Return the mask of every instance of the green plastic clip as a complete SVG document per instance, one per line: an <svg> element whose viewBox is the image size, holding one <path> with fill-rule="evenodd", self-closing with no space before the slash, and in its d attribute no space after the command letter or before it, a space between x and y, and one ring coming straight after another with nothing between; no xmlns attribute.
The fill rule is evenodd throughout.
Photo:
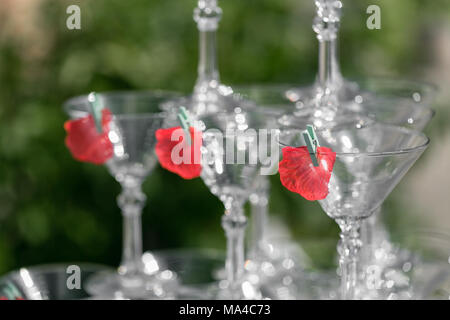
<svg viewBox="0 0 450 320"><path fill-rule="evenodd" d="M9 300L13 300L17 298L17 297L21 297L21 295L16 286L9 281L8 281L5 288L3 290L6 296Z"/></svg>
<svg viewBox="0 0 450 320"><path fill-rule="evenodd" d="M311 138L314 146L314 150L316 154L317 151L317 148L321 146L320 145L317 138L316 134L312 125L307 125L307 131Z"/></svg>
<svg viewBox="0 0 450 320"><path fill-rule="evenodd" d="M190 125L191 125L190 120L185 107L181 106L179 109L179 112L177 116L182 128L183 128L185 135L186 140L188 145L190 146L191 144Z"/></svg>
<svg viewBox="0 0 450 320"><path fill-rule="evenodd" d="M312 162L315 168L319 166L319 162L316 154L317 152L317 148L320 146L315 133L314 129L312 125L307 125L307 130L303 131L303 137L307 146L308 151L310 154Z"/></svg>
<svg viewBox="0 0 450 320"><path fill-rule="evenodd" d="M91 112L92 115L98 132L102 133L103 129L102 128L102 112L103 106L98 96L95 92L91 92L88 96L88 100L90 104Z"/></svg>

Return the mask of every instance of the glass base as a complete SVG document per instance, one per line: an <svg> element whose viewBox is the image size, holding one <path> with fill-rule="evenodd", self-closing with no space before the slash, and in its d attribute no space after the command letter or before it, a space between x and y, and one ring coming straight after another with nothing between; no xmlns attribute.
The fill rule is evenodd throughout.
<svg viewBox="0 0 450 320"><path fill-rule="evenodd" d="M95 298L106 299L139 299L143 300L162 299L173 299L177 298L177 289L178 283L176 274L168 270L167 270L148 275L144 274L126 278L113 271L103 271L91 276L86 282L85 289L89 294Z"/></svg>
<svg viewBox="0 0 450 320"><path fill-rule="evenodd" d="M368 299L386 299L390 300L429 299L440 285L441 280L450 277L450 268L447 263L443 262L435 261L430 262L426 261L418 254L409 250L400 248L387 241L383 241L384 245L379 245L376 247L372 261L365 265L362 274L363 291L361 290L362 296Z"/></svg>
<svg viewBox="0 0 450 320"><path fill-rule="evenodd" d="M273 299L308 299L310 296L306 282L304 271L307 266L310 262L309 258L299 245L288 239L275 238L267 240L258 250L249 254L250 258L246 260L245 268L247 273L257 280L260 285L261 290L270 292L269 296ZM302 285L297 287L297 283Z"/></svg>
<svg viewBox="0 0 450 320"><path fill-rule="evenodd" d="M434 295L444 294L449 299L450 285L450 269L449 265L450 237L445 230L416 230L403 235L397 235L398 244L391 241L388 233L382 224L376 224L372 230L372 245L364 248L362 259L364 266L362 270L363 280L370 296L376 299L429 299Z"/></svg>
<svg viewBox="0 0 450 320"><path fill-rule="evenodd" d="M254 279L246 275L240 282L240 283L231 288L226 280L218 281L220 282L215 283L208 288L209 295L215 300L254 300L273 299L269 296L269 292L265 292Z"/></svg>
<svg viewBox="0 0 450 320"><path fill-rule="evenodd" d="M299 102L303 105L307 105L311 103L316 97L318 90L318 86L315 84L310 86L297 88L292 88L288 90L285 94L289 100L298 104ZM345 80L342 81L339 87L335 88L335 93L336 91L338 101L342 102L347 103L354 101L355 97L360 93L360 89L357 83Z"/></svg>
<svg viewBox="0 0 450 320"><path fill-rule="evenodd" d="M265 279L261 286L261 291L266 293L266 296L274 300L315 300L319 299L319 296L317 288L317 280L310 273L300 269L292 269L287 272L280 272L275 276Z"/></svg>
<svg viewBox="0 0 450 320"><path fill-rule="evenodd" d="M68 276L67 269L71 264L56 264L50 265L36 266L13 271L0 278L0 290L15 288L18 295L27 300L110 299L125 299L116 288L104 295L98 295L90 296L87 291L91 279L97 279L100 274L116 276L113 269L107 267L90 264L79 264L81 275L80 289L74 290L67 287ZM168 266L178 273L179 286L174 289L172 297L178 299L230 299L230 293L227 289L226 283L214 280L213 274L224 261L219 255L210 255L201 250L176 250L165 252L158 252L154 253L161 265ZM448 247L446 247L447 259L436 258L426 261L420 259L413 263L410 271L406 273L409 279L408 284L402 287L391 288L391 291L381 290L369 290L363 291L360 287L358 299L383 299L450 300L450 270L448 260ZM339 282L336 270L320 270L316 269L286 276L274 277L272 282L265 285L260 288L262 298L287 300L316 299L332 300L339 299ZM251 283L242 285L242 294L239 298L246 299L252 288ZM397 266L403 266L412 260L408 258ZM393 271L385 271L392 279ZM409 295L399 294L410 291ZM152 299L148 294L145 299ZM116 296L110 292L118 292Z"/></svg>
<svg viewBox="0 0 450 320"><path fill-rule="evenodd" d="M203 249L184 249L182 250L173 250L154 252L153 254L159 265L176 272L179 278L179 283L177 299L222 300L243 300L273 298L268 292L260 288L257 277L246 274L240 284L233 290L230 289L226 280L224 267L225 263L225 255L222 251Z"/></svg>
<svg viewBox="0 0 450 320"><path fill-rule="evenodd" d="M178 275L179 285L177 289L177 299L200 300L205 300L214 299L215 295L214 290L210 290L212 286L218 282L215 276L216 271L225 264L225 253L220 251L211 249L178 249L152 252L160 267L166 268L172 270Z"/></svg>
<svg viewBox="0 0 450 320"><path fill-rule="evenodd" d="M377 274L372 271L361 274L360 283L356 289L355 295L357 300L446 300L450 299L450 269L447 264L439 261L426 262L418 260L411 265L411 260L404 260L397 266L392 266ZM339 278L336 270L331 270L327 271L315 271L308 274L309 281L314 299L327 300L340 300L340 287ZM406 272L405 265L410 269Z"/></svg>

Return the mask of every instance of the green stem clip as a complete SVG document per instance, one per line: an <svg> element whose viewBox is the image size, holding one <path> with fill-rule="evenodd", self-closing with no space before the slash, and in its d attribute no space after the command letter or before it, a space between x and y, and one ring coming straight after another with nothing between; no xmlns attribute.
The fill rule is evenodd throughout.
<svg viewBox="0 0 450 320"><path fill-rule="evenodd" d="M98 132L102 133L103 129L102 128L102 112L103 106L98 96L95 92L91 92L88 96L88 100L90 104L91 112L92 115Z"/></svg>
<svg viewBox="0 0 450 320"><path fill-rule="evenodd" d="M21 293L20 293L15 285L9 281L8 281L5 288L3 290L6 296L9 300L13 300L19 297L21 297Z"/></svg>
<svg viewBox="0 0 450 320"><path fill-rule="evenodd" d="M190 125L190 120L185 107L181 106L179 109L179 112L177 116L182 128L183 128L185 135L186 140L188 145L190 146L191 144Z"/></svg>
<svg viewBox="0 0 450 320"><path fill-rule="evenodd" d="M314 128L312 125L307 125L307 130L303 131L303 137L307 146L308 151L310 154L312 162L315 168L319 166L319 162L317 156L317 148L320 146L315 133Z"/></svg>

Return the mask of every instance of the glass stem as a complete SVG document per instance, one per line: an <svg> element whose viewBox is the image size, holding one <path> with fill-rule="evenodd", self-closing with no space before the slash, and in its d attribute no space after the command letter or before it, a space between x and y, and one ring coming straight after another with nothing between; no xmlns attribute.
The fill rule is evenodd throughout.
<svg viewBox="0 0 450 320"><path fill-rule="evenodd" d="M195 87L195 90L199 90L201 87L208 86L213 82L219 83L219 72L217 67L216 38L216 31L200 31L200 42L199 53L200 53L198 69L198 76Z"/></svg>
<svg viewBox="0 0 450 320"><path fill-rule="evenodd" d="M118 204L122 211L123 219L123 245L122 260L119 268L119 272L122 276L130 279L141 274L144 271L142 259L142 237L141 214L147 198L141 190L141 184L138 184L132 187L129 186L123 187L122 191L117 200Z"/></svg>
<svg viewBox="0 0 450 320"><path fill-rule="evenodd" d="M217 6L217 0L198 0L198 6L194 11L194 20L197 24L199 32L199 53L198 76L194 90L194 93L203 93L208 87L217 85L219 82L219 73L217 65L217 49L216 34L222 13L221 9Z"/></svg>
<svg viewBox="0 0 450 320"><path fill-rule="evenodd" d="M268 210L267 201L261 200L266 198L265 194L261 195L257 195L259 199L257 203L252 203L251 208L252 230L252 236L251 251L254 257L257 258L264 254L263 250L265 242L265 227L267 223L268 214Z"/></svg>
<svg viewBox="0 0 450 320"><path fill-rule="evenodd" d="M340 87L342 82L342 76L340 73L337 54L337 39L340 23L341 10L342 2L334 0L315 0L316 10L316 16L313 23L313 30L316 32L319 43L319 70L316 82L316 103L318 107L328 106L333 109L337 109L337 91Z"/></svg>
<svg viewBox="0 0 450 320"><path fill-rule="evenodd" d="M370 264L375 258L376 237L376 231L378 223L380 211L380 207L368 218L363 221L361 226L361 230L362 240L364 244L364 247L362 251L362 255L361 255L364 260L363 265Z"/></svg>
<svg viewBox="0 0 450 320"><path fill-rule="evenodd" d="M250 247L253 258L257 258L264 255L265 235L266 227L268 219L268 204L270 183L269 182L267 176L259 176L257 183L257 189L255 193L250 196L251 210L251 217L252 225L251 227L252 235Z"/></svg>
<svg viewBox="0 0 450 320"><path fill-rule="evenodd" d="M381 210L380 206L368 219L369 226L371 233L371 240L370 238L371 243L375 244L376 243L385 241L389 241L389 234L382 220Z"/></svg>
<svg viewBox="0 0 450 320"><path fill-rule="evenodd" d="M323 88L327 88L338 89L341 84L342 80L342 76L340 70L337 54L337 38L329 41L319 41L319 64L318 85Z"/></svg>
<svg viewBox="0 0 450 320"><path fill-rule="evenodd" d="M346 300L352 300L356 298L356 292L358 277L358 268L359 252L362 246L362 242L360 238L360 233L361 221L356 219L338 219L337 222L341 230L340 236L340 240L337 247L339 255L339 265L341 277L341 299Z"/></svg>
<svg viewBox="0 0 450 320"><path fill-rule="evenodd" d="M222 225L225 231L227 242L226 270L227 274L227 279L232 295L238 297L240 290L240 282L244 273L244 238L247 219L243 211L243 204L231 201L225 205L226 209L225 215L222 218Z"/></svg>

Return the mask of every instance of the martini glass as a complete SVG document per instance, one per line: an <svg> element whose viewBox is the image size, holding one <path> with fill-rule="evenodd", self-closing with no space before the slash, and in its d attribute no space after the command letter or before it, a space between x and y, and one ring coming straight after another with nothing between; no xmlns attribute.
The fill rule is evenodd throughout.
<svg viewBox="0 0 450 320"><path fill-rule="evenodd" d="M436 113L428 107L434 95L435 87L426 83L404 80L370 78L365 80L364 86L377 93L376 95L365 92L365 96L356 98L350 110L354 111L356 115L365 116L366 120L361 119L361 125L367 125L371 120L382 123L397 125L422 131ZM402 270L401 265L418 264L417 259L411 260L411 253L401 249L392 244L389 240L388 232L380 220L380 207L372 216L363 222L361 231L365 244L361 253L362 257L361 265L363 266L365 281L388 284L390 288L385 288L385 292L398 290L405 287L403 279L408 276ZM237 87L241 99L251 101L256 105L268 108L278 108L283 105L285 110L290 108L292 113L285 113L280 122L298 128L303 128L309 123L318 123L313 116L306 117L296 116L298 101L289 94L291 85L253 85L245 87ZM333 123L334 126L344 127L353 123L356 118L350 117L343 123ZM387 275L391 275L395 265L398 281ZM371 295L379 298L382 290L374 290ZM259 209L254 216L259 213L264 211ZM284 122L286 116L290 121ZM263 223L258 221L258 226ZM287 273L292 276L292 271ZM260 253L259 257L264 257ZM379 278L375 282L375 277Z"/></svg>
<svg viewBox="0 0 450 320"><path fill-rule="evenodd" d="M364 127L356 126L344 128L334 128L318 131L317 136L322 145L330 147L336 154L336 159L329 185L329 194L325 199L319 201L322 208L339 226L341 230L338 247L340 276L341 278L340 299L357 299L364 296L363 288L358 282L359 278L358 274L359 252L363 244L360 233L362 222L373 214L427 147L430 140L424 135L416 131L388 125L376 124ZM300 130L293 129L283 131L280 137L280 145L284 147L288 146L297 147L305 144Z"/></svg>
<svg viewBox="0 0 450 320"><path fill-rule="evenodd" d="M267 224L268 224L270 183L268 175L258 175L255 180L249 199L251 206L250 233L248 254L245 266L246 272L254 275L254 279L259 279L259 283L266 285L275 281L281 274L290 273L302 266L307 258L301 248L285 237L276 240L268 237L268 233ZM239 101L242 108L236 106L238 111L246 110L250 110L250 114L257 112L265 122L265 128L271 130L278 130L280 126L277 120L280 116L288 112L291 106L286 104L282 104L263 106L256 105L245 96L241 95L235 95L234 101ZM224 117L221 119L228 119Z"/></svg>
<svg viewBox="0 0 450 320"><path fill-rule="evenodd" d="M117 272L105 271L92 276L85 289L94 296L118 298L170 298L173 294L176 283L176 277L174 273L168 270L159 270L158 265L146 265L142 259L142 238L141 215L146 202L146 197L141 189L142 183L154 168L157 162L154 150L156 142L155 131L162 126L166 113L161 111L161 106L176 98L176 94L161 92L115 92L99 94L101 103L110 110L113 115L108 135L114 149L113 156L105 164L109 172L122 187L122 191L117 200L117 204L121 208L123 219L123 237L122 260ZM69 100L64 104L64 109L73 120L89 115L90 105L88 96L80 96Z"/></svg>
<svg viewBox="0 0 450 320"><path fill-rule="evenodd" d="M268 118L264 113L236 108L234 113L224 112L202 117L198 120L197 125L203 131L202 162L202 170L201 177L212 193L218 197L223 203L225 208L225 214L222 218L222 224L227 238L226 271L226 280L220 281L216 297L220 299L250 299L261 298L262 294L258 287L258 279L246 276L244 266L244 237L247 219L244 213L243 206L257 186L256 182L258 175L275 173L273 168L278 162L278 148L274 139L278 131L274 130L264 131L268 126ZM271 121L276 122L275 117Z"/></svg>

